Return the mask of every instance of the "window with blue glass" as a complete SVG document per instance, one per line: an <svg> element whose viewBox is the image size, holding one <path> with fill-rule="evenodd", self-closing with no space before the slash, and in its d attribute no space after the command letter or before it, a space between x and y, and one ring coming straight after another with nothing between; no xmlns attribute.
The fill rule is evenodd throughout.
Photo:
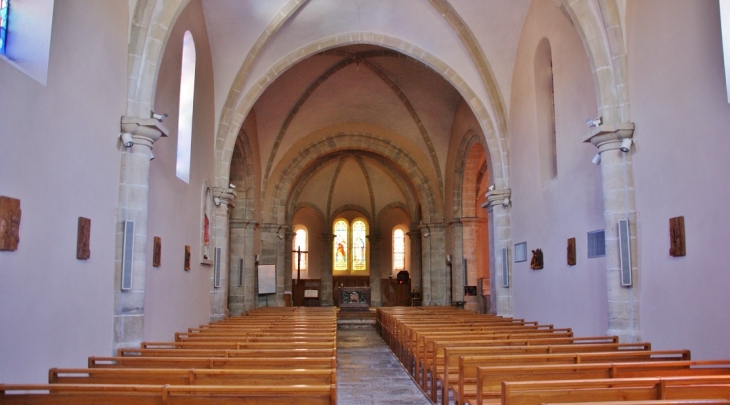
<svg viewBox="0 0 730 405"><path fill-rule="evenodd" d="M8 20L8 16L9 0L0 0L0 54L6 54L6 43Z"/></svg>

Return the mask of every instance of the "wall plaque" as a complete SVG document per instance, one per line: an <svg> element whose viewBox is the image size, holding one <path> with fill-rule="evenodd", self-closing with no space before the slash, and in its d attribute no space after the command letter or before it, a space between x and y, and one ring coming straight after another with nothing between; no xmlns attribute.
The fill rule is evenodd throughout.
<svg viewBox="0 0 730 405"><path fill-rule="evenodd" d="M685 234L684 229L684 219L683 215L678 217L670 218L669 222L670 228L670 255L674 257L686 256Z"/></svg>
<svg viewBox="0 0 730 405"><path fill-rule="evenodd" d="M160 267L161 265L161 238L156 236L153 239L153 267Z"/></svg>
<svg viewBox="0 0 730 405"><path fill-rule="evenodd" d="M577 260L576 259L576 239L574 238L569 238L567 242L567 264L570 266L576 265Z"/></svg>
<svg viewBox="0 0 730 405"><path fill-rule="evenodd" d="M533 255L530 264L530 268L534 270L543 269L544 265L543 264L543 254L541 250L542 249L536 249L531 251Z"/></svg>
<svg viewBox="0 0 730 405"><path fill-rule="evenodd" d="M184 266L185 271L189 271L190 269L190 261L191 255L190 246L188 245L185 246Z"/></svg>
<svg viewBox="0 0 730 405"><path fill-rule="evenodd" d="M89 218L79 217L78 219L77 242L77 249L76 258L82 260L86 260L90 258L90 231L91 221Z"/></svg>
<svg viewBox="0 0 730 405"><path fill-rule="evenodd" d="M19 242L19 230L21 217L20 200L4 196L0 196L0 251L13 251L17 250Z"/></svg>

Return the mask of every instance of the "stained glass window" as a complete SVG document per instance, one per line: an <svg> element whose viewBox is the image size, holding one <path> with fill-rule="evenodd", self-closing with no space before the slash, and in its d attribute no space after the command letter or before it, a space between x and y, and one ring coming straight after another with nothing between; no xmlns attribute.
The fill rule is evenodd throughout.
<svg viewBox="0 0 730 405"><path fill-rule="evenodd" d="M348 223L344 220L339 220L334 225L334 256L334 271L344 271L348 269L347 262L348 264Z"/></svg>
<svg viewBox="0 0 730 405"><path fill-rule="evenodd" d="M191 149L193 117L194 93L195 81L196 53L194 40L190 31L185 31L183 40L180 95L179 105L176 173L177 177L189 184L190 172Z"/></svg>
<svg viewBox="0 0 730 405"><path fill-rule="evenodd" d="M405 270L405 235L402 229L396 229L393 233L393 270Z"/></svg>
<svg viewBox="0 0 730 405"><path fill-rule="evenodd" d="M305 252L307 251L307 231L304 229L299 229L295 231L294 245L294 249L292 264L293 262L293 271L298 269L303 270L307 270L307 254L305 253L299 254L298 251Z"/></svg>
<svg viewBox="0 0 730 405"><path fill-rule="evenodd" d="M8 20L9 0L0 0L0 54L6 54L6 40L7 34Z"/></svg>
<svg viewBox="0 0 730 405"><path fill-rule="evenodd" d="M366 270L366 224L362 221L355 221L353 225L353 238L352 242L353 248L353 270L357 271Z"/></svg>

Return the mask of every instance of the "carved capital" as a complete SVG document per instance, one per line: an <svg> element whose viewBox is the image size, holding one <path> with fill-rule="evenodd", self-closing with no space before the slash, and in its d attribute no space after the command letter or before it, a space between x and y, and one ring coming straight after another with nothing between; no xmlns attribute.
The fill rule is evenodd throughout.
<svg viewBox="0 0 730 405"><path fill-rule="evenodd" d="M128 133L132 136L135 145L142 145L152 148L154 143L163 136L167 138L169 131L159 120L151 118L121 117L121 133Z"/></svg>
<svg viewBox="0 0 730 405"><path fill-rule="evenodd" d="M254 229L256 229L259 225L259 223L255 221L239 219L231 219L230 222L230 228Z"/></svg>
<svg viewBox="0 0 730 405"><path fill-rule="evenodd" d="M599 149L599 153L610 150L620 149L622 140L633 138L635 124L631 122L627 122L614 125L601 125L595 128L585 137L584 142L590 142Z"/></svg>
<svg viewBox="0 0 730 405"><path fill-rule="evenodd" d="M234 189L229 188L213 187L212 192L214 199L215 205L218 206L224 204L230 207L235 207L235 203L236 193Z"/></svg>
<svg viewBox="0 0 730 405"><path fill-rule="evenodd" d="M482 208L485 208L489 210L496 206L508 206L511 202L511 189L506 189L502 190L493 190L486 193L485 196L487 200L486 202L482 204Z"/></svg>

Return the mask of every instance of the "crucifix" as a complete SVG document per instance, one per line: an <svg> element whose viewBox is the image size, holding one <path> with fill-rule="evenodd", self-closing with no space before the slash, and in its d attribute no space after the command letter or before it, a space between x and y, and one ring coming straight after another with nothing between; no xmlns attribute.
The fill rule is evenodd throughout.
<svg viewBox="0 0 730 405"><path fill-rule="evenodd" d="M292 251L297 254L297 284L301 283L300 282L301 264L302 255L308 253L308 251L303 251L301 250L301 246L297 246L297 250Z"/></svg>

